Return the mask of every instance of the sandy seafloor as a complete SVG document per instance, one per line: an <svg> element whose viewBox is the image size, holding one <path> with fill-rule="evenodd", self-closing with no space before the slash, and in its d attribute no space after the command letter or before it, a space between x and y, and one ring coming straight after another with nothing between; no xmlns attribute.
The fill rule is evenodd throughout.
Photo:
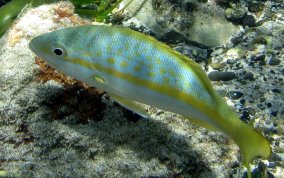
<svg viewBox="0 0 284 178"><path fill-rule="evenodd" d="M101 91L89 88L75 82L66 82L55 74L37 59L28 47L29 41L35 36L61 28L92 23L88 20L81 18L73 12L73 6L65 1L57 4L47 5L32 9L27 9L15 22L9 30L0 40L0 176L23 177L232 177L245 176L246 169L242 167L238 148L231 140L221 133L210 132L195 125L175 114L148 107L151 119L142 119L118 105L108 101L108 97ZM192 45L187 42L175 44L169 43L171 35L166 35L169 45L199 62L212 79L217 76L213 71L230 72L212 81L213 86L226 100L240 116L242 120L253 126L270 140L273 150L273 154L269 160L256 160L252 166L255 177L284 177L284 140L283 136L284 130L284 86L283 49L284 25L283 6L277 1L265 1L260 12L256 10L248 9L247 4L243 4L243 8L258 19L259 24L245 27L246 22L233 24L236 36L229 37L227 41L206 49L200 46L192 53ZM147 33L151 33L152 27L138 18L122 19L124 26ZM218 34L218 29L213 32Z"/></svg>

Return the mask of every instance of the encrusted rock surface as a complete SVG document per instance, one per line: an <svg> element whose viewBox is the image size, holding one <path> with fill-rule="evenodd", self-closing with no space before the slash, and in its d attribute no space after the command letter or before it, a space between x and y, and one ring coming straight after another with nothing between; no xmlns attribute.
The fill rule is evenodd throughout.
<svg viewBox="0 0 284 178"><path fill-rule="evenodd" d="M231 35L238 29L233 24L227 21L224 15L224 9L216 5L215 1L200 2L196 0L177 1L167 0L147 0L143 5L143 1L139 0L133 0L133 3L129 5L126 9L133 16L134 16L156 33L157 37L162 39L165 41L175 39L177 40L170 42L195 42L201 45L208 46L210 47L220 45L227 42ZM123 1L127 3L127 0Z"/></svg>

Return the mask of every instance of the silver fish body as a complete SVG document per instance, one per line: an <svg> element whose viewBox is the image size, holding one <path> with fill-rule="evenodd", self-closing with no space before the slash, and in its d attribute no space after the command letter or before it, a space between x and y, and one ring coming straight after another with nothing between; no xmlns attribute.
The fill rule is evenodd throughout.
<svg viewBox="0 0 284 178"><path fill-rule="evenodd" d="M193 120L196 123L211 129L221 131L233 138L240 148L244 158L243 162L247 166L256 156L269 157L271 151L269 143L263 136L241 121L233 111L213 89L207 76L202 70L198 64L151 37L145 35L131 30L117 27L99 26L81 26L60 30L42 35L33 39L30 44L30 48L39 56L46 60L49 64L62 72L88 84L102 89L109 93L114 99L124 106L144 116L147 115L139 106L140 102L146 104L182 115L186 118Z"/></svg>

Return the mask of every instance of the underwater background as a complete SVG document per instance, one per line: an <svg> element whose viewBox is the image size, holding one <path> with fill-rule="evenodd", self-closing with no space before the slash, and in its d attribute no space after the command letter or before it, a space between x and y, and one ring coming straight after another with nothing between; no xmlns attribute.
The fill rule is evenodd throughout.
<svg viewBox="0 0 284 178"><path fill-rule="evenodd" d="M246 169L242 167L238 148L231 139L219 132L212 132L193 124L179 115L147 106L151 119L144 119L111 101L105 92L70 78L56 71L32 53L28 47L30 40L39 35L62 28L88 24L106 24L123 26L152 36L199 63L209 77L214 88L239 115L241 120L254 127L270 141L273 152L269 160L256 159L251 169L254 177L284 177L284 65L284 6L282 0L266 1L239 0L235 1L217 0L169 0L77 1L64 1L40 0L36 2L13 0L8 8L8 1L0 1L0 30L1 34L0 45L0 177L163 177L246 177Z"/></svg>

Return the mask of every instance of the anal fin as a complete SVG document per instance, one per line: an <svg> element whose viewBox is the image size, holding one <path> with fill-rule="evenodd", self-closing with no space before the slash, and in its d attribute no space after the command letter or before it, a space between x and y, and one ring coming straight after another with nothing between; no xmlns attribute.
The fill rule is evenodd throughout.
<svg viewBox="0 0 284 178"><path fill-rule="evenodd" d="M145 118L150 118L150 115L147 113L145 108L141 103L134 101L129 100L117 95L113 94L109 94L111 93L108 94L117 102L124 107Z"/></svg>

